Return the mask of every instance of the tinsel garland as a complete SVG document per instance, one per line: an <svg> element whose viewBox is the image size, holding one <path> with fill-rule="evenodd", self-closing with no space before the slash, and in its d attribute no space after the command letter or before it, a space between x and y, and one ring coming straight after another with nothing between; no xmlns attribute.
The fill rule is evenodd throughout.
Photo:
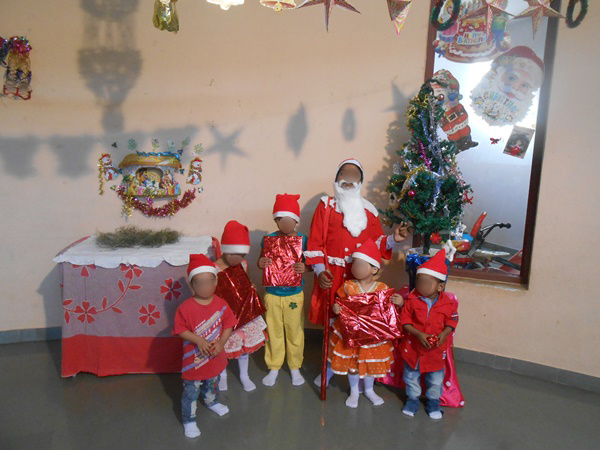
<svg viewBox="0 0 600 450"><path fill-rule="evenodd" d="M153 204L152 198L149 198L146 204L134 196L126 195L124 186L120 186L116 188L116 192L119 197L124 203L123 210L127 217L131 217L133 209L140 211L143 214L148 217L163 217L172 216L182 209L190 205L195 198L196 194L195 189L187 190L180 199L175 198L166 204L160 207L154 207Z"/></svg>

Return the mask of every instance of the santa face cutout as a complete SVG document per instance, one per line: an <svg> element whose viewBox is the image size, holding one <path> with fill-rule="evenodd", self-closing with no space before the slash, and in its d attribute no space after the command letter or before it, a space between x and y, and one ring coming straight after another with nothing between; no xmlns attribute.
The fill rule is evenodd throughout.
<svg viewBox="0 0 600 450"><path fill-rule="evenodd" d="M529 109L533 103L535 93L543 84L544 67L543 63L529 47L516 47L495 59L491 68L473 90L471 94L471 105L477 115L481 116L489 125L500 126L518 123L525 118Z"/></svg>

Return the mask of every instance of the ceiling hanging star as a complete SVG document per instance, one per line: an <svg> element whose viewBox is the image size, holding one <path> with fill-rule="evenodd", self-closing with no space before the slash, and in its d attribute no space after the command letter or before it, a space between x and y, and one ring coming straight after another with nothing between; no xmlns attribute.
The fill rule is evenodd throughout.
<svg viewBox="0 0 600 450"><path fill-rule="evenodd" d="M406 20L409 11L411 6L412 0L407 1L401 0L387 0L390 17L394 24L395 25L397 34L399 34Z"/></svg>
<svg viewBox="0 0 600 450"><path fill-rule="evenodd" d="M540 22L543 17L547 17L564 18L560 13L550 7L550 0L526 0L528 4L528 8L515 16L515 18L520 18L531 17L532 21L533 33L534 39Z"/></svg>
<svg viewBox="0 0 600 450"><path fill-rule="evenodd" d="M325 22L327 31L328 31L329 19L332 10L334 6L338 6L344 9L358 13L361 13L346 1L344 0L305 0L297 9L310 6L321 4L325 5Z"/></svg>
<svg viewBox="0 0 600 450"><path fill-rule="evenodd" d="M486 36L489 36L494 16L502 14L513 16L513 14L509 13L505 10L498 6L502 0L482 0L480 7L467 14L464 18L466 19L481 15L485 16L486 28Z"/></svg>

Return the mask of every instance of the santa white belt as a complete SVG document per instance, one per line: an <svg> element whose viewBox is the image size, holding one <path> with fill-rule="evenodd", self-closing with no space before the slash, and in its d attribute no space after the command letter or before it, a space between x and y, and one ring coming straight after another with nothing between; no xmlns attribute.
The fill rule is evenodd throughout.
<svg viewBox="0 0 600 450"><path fill-rule="evenodd" d="M349 265L352 261L352 255L347 255L349 256L342 257L328 256L327 258L329 264L345 267L348 262ZM304 254L305 258L324 258L324 253L320 251L305 251Z"/></svg>

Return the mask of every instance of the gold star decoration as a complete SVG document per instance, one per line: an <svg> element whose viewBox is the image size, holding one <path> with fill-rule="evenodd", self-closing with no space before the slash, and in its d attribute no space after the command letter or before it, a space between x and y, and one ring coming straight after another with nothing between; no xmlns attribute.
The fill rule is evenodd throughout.
<svg viewBox="0 0 600 450"><path fill-rule="evenodd" d="M547 17L564 18L560 13L550 7L550 0L526 0L528 4L528 8L515 16L515 18L520 18L531 17L532 21L533 33L534 39L540 22L543 17Z"/></svg>
<svg viewBox="0 0 600 450"><path fill-rule="evenodd" d="M465 19L480 15L483 11L484 13L486 24L486 37L490 35L490 32L493 19L495 15L505 14L513 16L505 10L499 7L501 0L483 0L480 7L476 9L469 13L464 17Z"/></svg>
<svg viewBox="0 0 600 450"><path fill-rule="evenodd" d="M361 13L346 1L344 0L305 0L297 9L310 6L321 4L325 5L325 21L327 32L328 30L329 18L332 10L334 6L338 6L344 9L358 13Z"/></svg>
<svg viewBox="0 0 600 450"><path fill-rule="evenodd" d="M394 23L396 30L397 34L399 34L406 20L409 11L411 6L412 0L407 1L401 0L387 0L390 17Z"/></svg>

